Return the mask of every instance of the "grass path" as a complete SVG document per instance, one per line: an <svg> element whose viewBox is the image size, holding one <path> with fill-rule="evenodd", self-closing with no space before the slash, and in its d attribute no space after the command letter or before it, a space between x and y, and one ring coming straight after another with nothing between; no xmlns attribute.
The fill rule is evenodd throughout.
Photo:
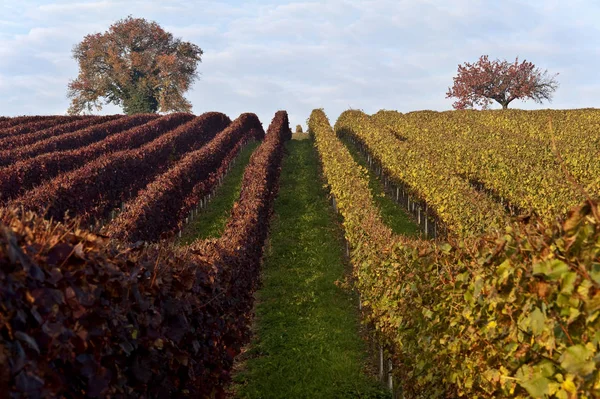
<svg viewBox="0 0 600 399"><path fill-rule="evenodd" d="M275 216L271 226L270 241L263 265L263 285L257 295L255 335L239 371L234 378L233 390L238 398L383 398L389 396L364 371L367 361L366 345L359 335L359 318L354 295L338 287L335 282L344 278L345 268L341 231L327 198L319 172L318 158L310 140L292 140L285 145L289 154L284 159L279 196L275 204Z"/></svg>
<svg viewBox="0 0 600 399"><path fill-rule="evenodd" d="M381 213L382 220L394 233L414 237L418 237L421 233L420 229L402 207L385 193L383 184L373 171L369 169L367 160L360 152L359 147L347 138L341 138L341 140L349 151L355 162L364 167L368 171L369 179L369 186L372 192L374 200Z"/></svg>

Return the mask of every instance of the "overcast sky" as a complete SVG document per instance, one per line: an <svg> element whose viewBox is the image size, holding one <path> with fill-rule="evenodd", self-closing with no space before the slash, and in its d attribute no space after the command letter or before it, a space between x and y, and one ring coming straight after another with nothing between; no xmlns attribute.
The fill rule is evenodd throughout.
<svg viewBox="0 0 600 399"><path fill-rule="evenodd" d="M71 57L71 50L87 33L103 32L114 22L129 15L154 20L176 36L199 45L205 53L199 68L201 76L187 96L192 101L194 114L219 110L234 118L243 112L256 112L266 127L277 109L287 109L293 125L304 124L312 108L324 108L332 121L345 109L357 108L372 114L380 109L394 109L404 112L423 109L448 110L453 101L444 97L460 62L477 60L481 54L513 60L517 56L559 75L560 86L551 104L513 102L512 108L568 108L597 107L600 100L600 1L428 0L389 0L251 1L218 2L187 0L95 0L88 1L0 0L0 114L10 116L28 114L62 114L68 109L67 85L78 73L77 63ZM120 109L109 106L102 113L118 113Z"/></svg>

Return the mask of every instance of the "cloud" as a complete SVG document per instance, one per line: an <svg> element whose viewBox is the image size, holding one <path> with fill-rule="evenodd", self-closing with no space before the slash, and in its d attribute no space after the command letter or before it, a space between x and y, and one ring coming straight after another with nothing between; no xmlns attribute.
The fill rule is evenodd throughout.
<svg viewBox="0 0 600 399"><path fill-rule="evenodd" d="M213 110L222 111L234 118L242 112L256 112L266 126L277 109L287 109L294 124L303 124L313 108L324 107L332 121L346 108L352 107L374 112L381 108L405 111L424 109L448 110L453 102L444 96L459 63L474 61L483 53L495 58L526 58L552 73L559 72L560 87L551 106L565 108L597 106L598 68L600 53L596 45L600 4L583 0L568 2L534 0L526 3L514 0L499 2L488 0L391 0L255 1L133 0L59 1L28 0L4 5L0 29L0 108L5 115L29 113L45 114L65 111L68 106L66 84L77 75L77 66L71 56L71 49L85 34L103 31L113 22L129 15L155 20L178 37L197 43L205 52L200 68L201 77L187 94L197 113ZM524 108L539 108L537 103L518 104ZM105 113L116 112L116 107L106 107Z"/></svg>
<svg viewBox="0 0 600 399"><path fill-rule="evenodd" d="M79 2L67 2L59 3L43 4L38 7L37 6L37 10L44 13L58 13L62 14L68 12L68 13L91 12L96 12L99 10L106 9L110 8L113 2L106 0L105 1Z"/></svg>

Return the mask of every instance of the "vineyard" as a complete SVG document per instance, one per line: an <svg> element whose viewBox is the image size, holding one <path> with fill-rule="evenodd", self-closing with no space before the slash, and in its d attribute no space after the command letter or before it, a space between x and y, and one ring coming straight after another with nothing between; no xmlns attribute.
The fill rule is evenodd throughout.
<svg viewBox="0 0 600 399"><path fill-rule="evenodd" d="M551 397L564 398L600 396L598 333L600 309L600 236L598 198L598 111L497 112L418 112L405 115L384 110L371 117L359 111L345 111L332 129L323 111L315 110L308 123L321 158L325 177L337 208L341 213L356 283L367 320L373 325L405 397ZM374 170L391 188L391 195L403 191L408 201L398 200L422 218L445 226L445 240L410 239L393 233L383 222L369 192L366 171L355 163L340 138L352 140L362 147Z"/></svg>
<svg viewBox="0 0 600 399"><path fill-rule="evenodd" d="M296 335L268 319L282 314L305 319L294 328L300 329L314 317L335 317L317 300L339 302L338 296L359 295L354 305L367 329L380 377L395 398L555 397L560 399L600 397L600 170L600 110L410 112L380 111L372 115L356 110L344 111L333 125L322 110L314 110L308 119L307 161L300 160L285 111L277 111L266 132L257 116L246 112L235 119L214 111L197 116L185 113L94 116L40 116L0 118L0 397L105 397L224 397L229 394L236 363L248 344L266 358L288 350L279 362L300 363L298 345L317 345L324 329L353 329L352 316L336 315L335 326ZM210 203L245 147L259 142L244 170L237 199L219 238L177 241ZM297 371L251 358L247 381L235 391L244 397L279 397L271 384L279 372L296 380ZM360 388L345 379L331 397L388 397L365 382ZM280 268L285 278L303 275L282 291L273 291L273 273ZM412 228L390 227L390 212L405 217ZM283 388L285 395L304 397L316 394L290 385ZM325 186L332 209L318 209L324 193L310 187ZM302 170L284 170L288 157ZM264 341L288 338L265 350ZM255 318L255 294L264 292ZM341 228L342 243L337 243L333 228ZM314 358L330 356L320 346ZM381 210L382 195L393 205ZM308 373L318 370L312 364L301 367ZM344 278L344 263L351 265L351 273ZM338 244L339 258L328 257ZM320 271L309 278L310 268Z"/></svg>
<svg viewBox="0 0 600 399"><path fill-rule="evenodd" d="M2 121L2 137L14 145L4 152L2 199L6 206L1 210L0 271L1 296L0 385L3 393L11 392L29 397L87 396L202 397L221 394L236 354L247 340L253 293L257 286L259 267L277 190L284 141L292 137L286 112L277 112L266 134L255 114L244 114L234 121L219 113L156 116L64 118L23 117ZM233 208L223 235L215 240L200 240L184 247L176 247L168 241L222 179L241 147L254 140L263 140L246 166L239 198Z"/></svg>

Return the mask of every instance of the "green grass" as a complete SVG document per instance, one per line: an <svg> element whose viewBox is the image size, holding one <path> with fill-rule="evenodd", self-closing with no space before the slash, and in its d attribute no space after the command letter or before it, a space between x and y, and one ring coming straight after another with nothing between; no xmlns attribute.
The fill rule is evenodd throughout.
<svg viewBox="0 0 600 399"><path fill-rule="evenodd" d="M344 279L347 266L344 261L344 246L338 221L329 204L319 174L318 158L310 140L293 140L286 144L288 155L284 158L279 195L275 204L275 215L271 225L270 238L263 265L263 285L257 294L257 301L254 338L234 379L233 391L238 398L387 398L387 394L380 385L365 373L367 358L366 344L359 335L359 318L356 295L337 286L334 282Z"/></svg>
<svg viewBox="0 0 600 399"><path fill-rule="evenodd" d="M369 185L373 195L374 200L380 211L382 219L387 226L395 233L407 236L418 237L421 233L420 228L409 216L403 208L385 193L383 184L373 171L369 170L369 166L367 161L364 156L360 153L358 146L346 138L340 139L348 149L355 161L360 165L364 167L368 170L369 180Z"/></svg>
<svg viewBox="0 0 600 399"><path fill-rule="evenodd" d="M237 157L236 162L230 171L224 179L223 184L216 190L215 194L205 207L192 222L185 226L182 232L182 236L178 241L180 245L187 245L198 239L216 238L221 236L224 231L225 227L235 201L239 198L244 170L250 159L252 153L258 147L260 143L256 141L252 141L241 150Z"/></svg>

